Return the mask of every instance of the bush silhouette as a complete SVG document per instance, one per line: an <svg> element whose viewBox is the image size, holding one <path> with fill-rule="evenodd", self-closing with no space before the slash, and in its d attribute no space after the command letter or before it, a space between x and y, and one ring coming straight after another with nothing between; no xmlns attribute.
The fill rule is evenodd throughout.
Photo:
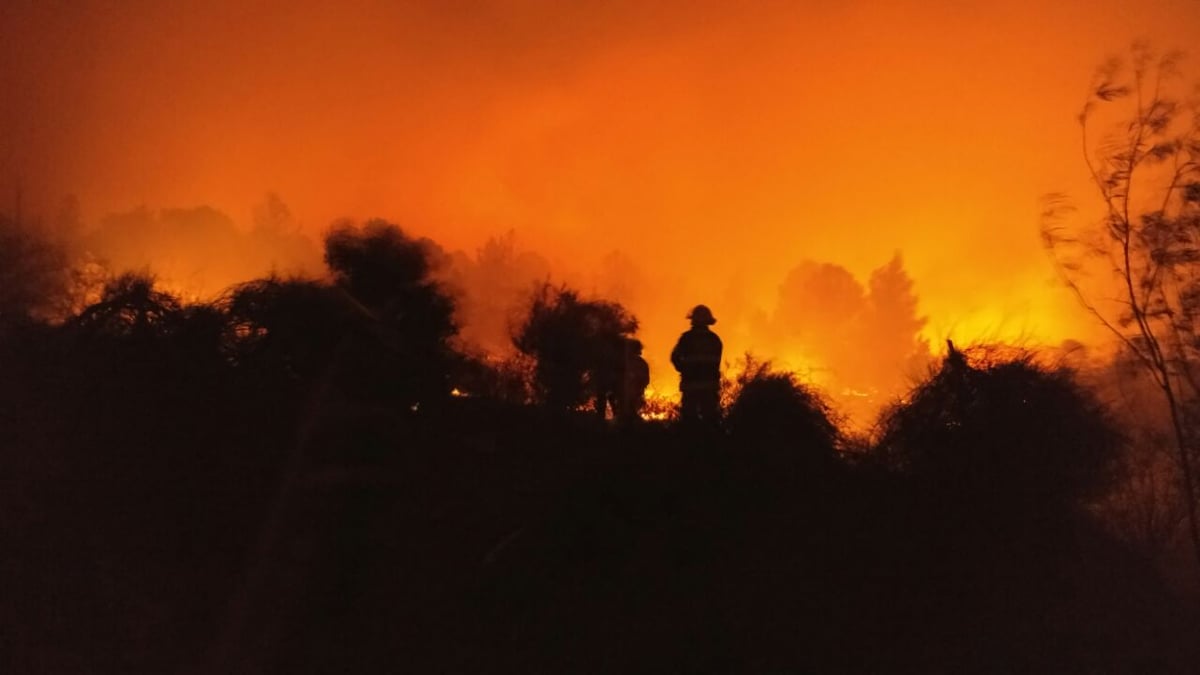
<svg viewBox="0 0 1200 675"><path fill-rule="evenodd" d="M90 332L109 336L142 338L161 337L172 329L181 309L180 301L171 294L156 288L156 280L147 272L126 272L105 284L98 302L86 308L77 316L72 319L73 324Z"/></svg>
<svg viewBox="0 0 1200 675"><path fill-rule="evenodd" d="M452 382L459 395L479 397L508 404L529 404L532 400L534 360L523 354L514 354L505 358L465 350L455 360L452 373Z"/></svg>
<svg viewBox="0 0 1200 675"><path fill-rule="evenodd" d="M1105 409L1090 391L1084 389L1067 368L1038 365L1029 354L1006 355L980 348L965 355L952 347L939 369L911 393L908 402L893 406L881 418L877 452L889 464L914 478L931 493L951 497L960 503L1017 512L1069 507L1100 495L1109 484L1121 439Z"/></svg>
<svg viewBox="0 0 1200 675"><path fill-rule="evenodd" d="M769 362L757 362L748 357L745 371L738 377L732 403L726 416L726 425L734 442L746 451L760 456L772 466L805 466L810 468L833 459L839 435L829 407L817 392L799 383L792 373L773 370Z"/></svg>
<svg viewBox="0 0 1200 675"><path fill-rule="evenodd" d="M224 308L217 304L196 303L183 306L177 314L170 336L174 352L194 369L199 372L219 369L230 363L233 335L229 321L229 317Z"/></svg>
<svg viewBox="0 0 1200 675"><path fill-rule="evenodd" d="M545 285L535 291L512 357L450 352L449 304L429 276L438 251L383 222L331 232L328 249L333 281L268 276L232 287L213 304L186 304L136 272L111 280L98 301L64 325L32 319L1 327L0 468L14 489L0 491L0 514L12 572L1 581L0 632L13 636L15 671L164 672L187 662L206 672L387 672L398 669L479 672L673 671L830 672L927 671L1163 672L1194 663L1193 614L1178 611L1150 568L1114 544L1092 520L1060 517L1047 524L1031 517L1064 514L1104 491L1120 440L1103 409L1064 369L1042 366L1029 355L955 350L906 401L889 409L868 449L887 464L842 461L853 447L819 392L753 358L728 388L727 435L650 422L616 432L586 418L535 408L533 400L571 411L602 393L614 350L639 324L622 306Z"/></svg>
<svg viewBox="0 0 1200 675"><path fill-rule="evenodd" d="M232 288L225 303L236 338L233 357L239 365L296 380L306 380L315 376L330 359L354 312L353 306L344 295L325 284L312 280L269 277L244 283Z"/></svg>
<svg viewBox="0 0 1200 675"><path fill-rule="evenodd" d="M543 285L535 291L529 313L514 338L514 344L523 353L536 359L534 381L536 396L549 407L557 409L573 409L595 399L607 373L615 369L614 359L618 357L612 347L621 337L631 335L637 330L638 322L620 304L599 300L582 300L574 290Z"/></svg>

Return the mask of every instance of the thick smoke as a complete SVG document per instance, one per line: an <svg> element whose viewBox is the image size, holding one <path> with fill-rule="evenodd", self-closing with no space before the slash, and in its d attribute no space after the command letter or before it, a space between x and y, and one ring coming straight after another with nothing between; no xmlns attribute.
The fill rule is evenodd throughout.
<svg viewBox="0 0 1200 675"><path fill-rule="evenodd" d="M69 232L95 260L112 268L151 267L178 292L199 297L266 272L321 274L320 235L334 218L383 216L449 251L445 283L459 287L463 340L493 352L509 349L508 329L523 287L546 280L623 303L639 316L655 390L671 394L675 377L665 359L693 304L714 306L731 361L748 351L792 367L829 389L867 398L895 390L925 353L921 341L1031 338L1048 344L1084 334L1091 322L1055 281L1037 239L1037 194L1088 190L1077 147L1078 94L1099 57L1141 35L1161 45L1187 45L1200 7L1149 1L1132 10L1113 0L965 10L956 2L735 3L720 2L476 3L469 9L447 2L249 3L80 0L68 4L9 0L0 14L0 210ZM904 252L903 266L872 276L896 249ZM292 210L261 202L265 189L278 189ZM60 210L65 193L80 199Z"/></svg>
<svg viewBox="0 0 1200 675"><path fill-rule="evenodd" d="M734 370L745 353L772 360L827 390L857 420L900 393L922 373L931 355L914 285L898 253L862 281L836 262L801 261L778 283L776 296L766 303L755 303L736 280L708 301L721 316L717 329L726 342L726 360ZM77 259L98 266L107 277L129 270L148 271L170 290L191 299L214 299L233 284L269 274L319 277L325 274L319 245L301 231L286 203L271 193L255 207L250 223L240 223L211 207L149 209L144 207L104 216L93 226L80 221L77 202L67 200L55 222ZM677 334L685 328L684 312L699 299L676 293L677 283L642 267L623 251L611 249L589 268L554 260L525 246L515 230L490 237L472 251L456 250L439 252L436 275L455 300L460 346L469 351L503 358L513 354L512 335L527 308L534 289L543 284L566 284L589 296L619 302L639 317L656 393L673 396L677 378L666 357Z"/></svg>
<svg viewBox="0 0 1200 675"><path fill-rule="evenodd" d="M209 206L152 210L144 207L104 216L94 228L76 227L75 247L113 273L131 270L149 270L168 288L187 297L208 298L237 283L268 274L313 276L322 274L321 254L318 245L301 231L287 206L273 193L254 209L253 223L240 226L229 216Z"/></svg>
<svg viewBox="0 0 1200 675"><path fill-rule="evenodd" d="M839 390L877 397L894 395L919 376L930 358L929 342L920 335L927 321L918 312L918 300L911 280L898 252L888 263L873 271L864 285L842 266L831 263L803 262L790 271L780 288L779 295L768 329L776 350L785 354L798 354L821 369L814 379Z"/></svg>
<svg viewBox="0 0 1200 675"><path fill-rule="evenodd" d="M459 326L459 337L468 349L481 351L497 357L505 357L513 352L512 335L521 318L521 311L527 304L536 285L551 280L551 264L539 254L518 249L515 233L511 232L490 238L472 256L459 250L449 255L449 267L442 270L444 282L457 300L456 320Z"/></svg>

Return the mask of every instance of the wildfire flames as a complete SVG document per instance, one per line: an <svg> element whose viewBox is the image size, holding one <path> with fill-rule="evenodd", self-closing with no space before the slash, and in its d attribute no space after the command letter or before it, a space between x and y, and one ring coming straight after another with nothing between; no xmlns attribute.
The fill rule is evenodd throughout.
<svg viewBox="0 0 1200 675"><path fill-rule="evenodd" d="M463 337L493 354L511 349L507 334L530 283L549 279L625 305L639 318L656 397L674 397L677 379L666 358L692 304L713 306L731 365L748 352L794 370L850 407L870 407L899 392L944 342L1011 341L1054 346L1068 339L1092 341L1098 332L1058 283L1037 239L1037 196L1052 190L1088 194L1074 120L1090 71L1102 56L1143 35L1167 45L1191 43L1200 7L1145 3L1138 11L1108 12L1082 1L1019 9L995 6L964 13L953 3L903 2L885 8L854 2L816 9L799 4L742 7L726 3L483 3L468 12L443 3L360 3L359 12L290 2L286 20L267 3L229 14L207 2L143 3L117 16L88 1L68 10L18 1L0 74L12 95L0 110L7 150L0 154L0 194L20 194L20 207L116 268L149 267L169 291L210 298L230 284L270 272L320 274L320 234L338 216L385 217L443 247L446 281L458 291ZM871 279L892 260L903 278L877 292ZM67 194L78 196L73 210L58 207Z"/></svg>

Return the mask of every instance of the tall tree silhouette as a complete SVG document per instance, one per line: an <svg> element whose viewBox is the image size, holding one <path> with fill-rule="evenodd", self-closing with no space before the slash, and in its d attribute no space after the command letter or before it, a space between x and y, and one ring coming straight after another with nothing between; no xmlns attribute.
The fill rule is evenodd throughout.
<svg viewBox="0 0 1200 675"><path fill-rule="evenodd" d="M927 320L919 314L912 279L904 269L901 255L897 252L887 264L873 271L868 281L868 292L866 310L863 319L863 346L869 352L863 356L870 373L869 381L879 382L881 389L889 390L902 384L905 374L925 371L929 364L929 344L919 335Z"/></svg>
<svg viewBox="0 0 1200 675"><path fill-rule="evenodd" d="M1061 268L1063 279L1089 311L1118 338L1133 357L1154 380L1168 411L1176 448L1175 458L1186 506L1188 530L1196 561L1200 566L1200 524L1196 472L1200 426L1195 404L1200 398L1200 108L1189 106L1175 92L1178 54L1159 55L1140 44L1132 49L1131 68L1114 58L1099 68L1079 117L1086 164L1101 200L1104 215L1094 226L1081 231L1063 226L1071 205L1060 195L1048 195L1042 225L1043 240ZM1111 292L1084 288L1090 264L1105 271L1120 290L1116 306L1101 300ZM1104 111L1120 117L1108 133L1096 140L1093 121Z"/></svg>

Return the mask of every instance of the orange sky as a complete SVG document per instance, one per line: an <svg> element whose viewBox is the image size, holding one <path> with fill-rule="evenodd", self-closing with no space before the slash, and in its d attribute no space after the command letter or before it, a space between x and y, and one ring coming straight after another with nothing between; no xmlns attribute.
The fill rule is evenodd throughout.
<svg viewBox="0 0 1200 675"><path fill-rule="evenodd" d="M839 263L861 278L900 251L915 282L930 339L1024 336L1047 343L1086 333L1090 324L1054 280L1037 235L1038 198L1051 190L1087 196L1075 119L1095 64L1141 37L1164 47L1189 47L1200 28L1200 2L1084 0L1056 2L676 2L216 2L6 0L0 7L0 183L5 211L19 179L32 210L75 192L89 218L143 204L151 208L211 204L243 223L266 190L277 191L314 236L335 216L384 216L453 248L473 250L488 236L514 229L522 246L540 251L563 269L592 270L606 253L619 249L643 270L652 290L639 308L651 350L664 351L690 305L705 299L721 317L720 299L736 294L769 311L782 278L803 258Z"/></svg>

